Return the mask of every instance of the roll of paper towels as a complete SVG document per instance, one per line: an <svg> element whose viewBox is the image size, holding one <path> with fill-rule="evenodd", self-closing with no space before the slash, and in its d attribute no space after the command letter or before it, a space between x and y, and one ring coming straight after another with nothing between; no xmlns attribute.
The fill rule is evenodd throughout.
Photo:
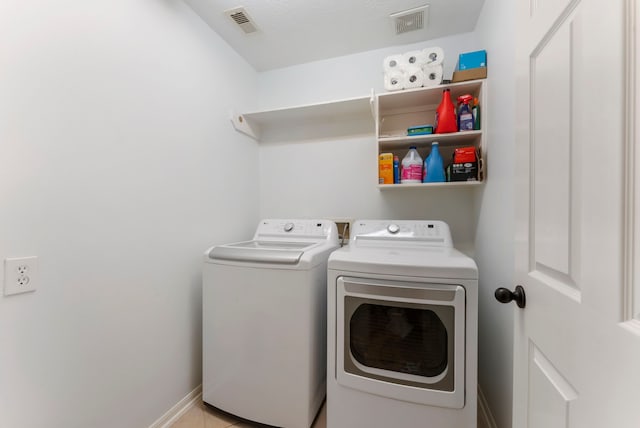
<svg viewBox="0 0 640 428"><path fill-rule="evenodd" d="M443 77L443 65L438 65L436 66L425 66L423 69L423 73L424 77L423 82L423 86L428 87L436 86L442 83Z"/></svg>
<svg viewBox="0 0 640 428"><path fill-rule="evenodd" d="M405 71L404 76L404 89L418 88L423 86L425 80L425 76L423 71L420 66L408 66Z"/></svg>
<svg viewBox="0 0 640 428"><path fill-rule="evenodd" d="M400 90L404 88L404 73L399 70L392 70L394 71L389 71L384 74L384 86L387 91L393 91Z"/></svg>
<svg viewBox="0 0 640 428"><path fill-rule="evenodd" d="M425 57L424 64L430 66L442 65L444 60L444 52L442 48L438 47L433 47L431 48L427 48L422 51Z"/></svg>
<svg viewBox="0 0 640 428"><path fill-rule="evenodd" d="M383 66L383 70L387 73L392 71L396 71L401 69L401 67L403 60L402 55L397 54L399 55L392 55L388 56L384 59Z"/></svg>
<svg viewBox="0 0 640 428"><path fill-rule="evenodd" d="M402 64L404 65L405 69L411 66L418 66L420 67L427 62L427 57L424 50L413 50L415 51L410 51L402 55Z"/></svg>

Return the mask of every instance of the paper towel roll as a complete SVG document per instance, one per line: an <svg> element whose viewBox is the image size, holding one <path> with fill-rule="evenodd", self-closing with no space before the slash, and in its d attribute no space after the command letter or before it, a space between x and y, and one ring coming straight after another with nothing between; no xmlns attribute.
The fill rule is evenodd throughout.
<svg viewBox="0 0 640 428"><path fill-rule="evenodd" d="M398 54L396 55L391 55L386 57L383 62L383 70L387 73L391 71L400 70L403 60L402 55Z"/></svg>
<svg viewBox="0 0 640 428"><path fill-rule="evenodd" d="M418 88L423 86L425 80L425 76L423 71L421 67L413 65L407 67L404 74L404 89Z"/></svg>
<svg viewBox="0 0 640 428"><path fill-rule="evenodd" d="M423 85L425 87L429 87L436 86L442 83L443 77L443 65L438 65L436 66L427 66L423 67L423 72L424 76Z"/></svg>
<svg viewBox="0 0 640 428"><path fill-rule="evenodd" d="M385 73L384 76L384 86L387 91L393 91L400 90L404 88L404 73L399 70L393 70Z"/></svg>
<svg viewBox="0 0 640 428"><path fill-rule="evenodd" d="M430 47L432 48L427 48L422 51L425 57L425 62L423 63L430 66L434 66L443 64L444 58L444 52L442 48L438 47Z"/></svg>
<svg viewBox="0 0 640 428"><path fill-rule="evenodd" d="M405 68L412 66L421 66L427 62L427 56L423 50L415 50L407 52L402 55L402 63Z"/></svg>

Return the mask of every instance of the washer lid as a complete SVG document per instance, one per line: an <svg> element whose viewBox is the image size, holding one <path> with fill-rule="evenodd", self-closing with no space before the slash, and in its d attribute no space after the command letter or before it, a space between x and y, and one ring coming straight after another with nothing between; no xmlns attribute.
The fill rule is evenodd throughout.
<svg viewBox="0 0 640 428"><path fill-rule="evenodd" d="M209 249L205 253L204 258L205 262L227 261L245 263L255 263L285 265L289 268L302 269L326 261L329 252L338 247L338 234L336 224L330 220L316 219L263 219L258 225L253 240L219 245Z"/></svg>
<svg viewBox="0 0 640 428"><path fill-rule="evenodd" d="M315 242L260 241L253 240L217 246L207 253L209 258L215 260L225 260L245 262L273 263L278 264L297 264L305 251L319 244Z"/></svg>
<svg viewBox="0 0 640 428"><path fill-rule="evenodd" d="M474 260L454 248L440 247L427 247L417 248L395 247L389 245L384 247L345 247L332 253L329 258L328 269L350 272L437 278L458 279L478 279L477 267Z"/></svg>

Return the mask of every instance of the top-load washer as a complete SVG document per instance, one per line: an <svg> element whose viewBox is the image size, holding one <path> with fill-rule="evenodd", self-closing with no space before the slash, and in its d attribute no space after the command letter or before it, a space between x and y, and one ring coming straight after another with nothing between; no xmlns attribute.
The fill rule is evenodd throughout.
<svg viewBox="0 0 640 428"><path fill-rule="evenodd" d="M353 223L349 245L331 254L328 264L328 325L327 428L386 428L392 426L446 428L475 428L477 423L477 267L472 259L454 249L448 224L440 221L397 221L361 220Z"/></svg>
<svg viewBox="0 0 640 428"><path fill-rule="evenodd" d="M337 229L334 222L326 220L298 220L268 219L260 222L252 240L212 247L205 252L203 272L203 401L227 412L255 422L286 428L309 428L325 396L326 388L326 277L328 255L339 247Z"/></svg>

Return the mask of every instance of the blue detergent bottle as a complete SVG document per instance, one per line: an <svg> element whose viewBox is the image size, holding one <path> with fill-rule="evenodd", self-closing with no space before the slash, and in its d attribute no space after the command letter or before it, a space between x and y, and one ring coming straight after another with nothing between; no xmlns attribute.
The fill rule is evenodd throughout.
<svg viewBox="0 0 640 428"><path fill-rule="evenodd" d="M400 174L400 166L399 159L398 155L394 155L393 162L394 180L394 184L399 184L401 183Z"/></svg>
<svg viewBox="0 0 640 428"><path fill-rule="evenodd" d="M423 183L434 182L446 182L444 170L443 160L439 152L439 142L433 142L430 154L424 161L423 178Z"/></svg>

